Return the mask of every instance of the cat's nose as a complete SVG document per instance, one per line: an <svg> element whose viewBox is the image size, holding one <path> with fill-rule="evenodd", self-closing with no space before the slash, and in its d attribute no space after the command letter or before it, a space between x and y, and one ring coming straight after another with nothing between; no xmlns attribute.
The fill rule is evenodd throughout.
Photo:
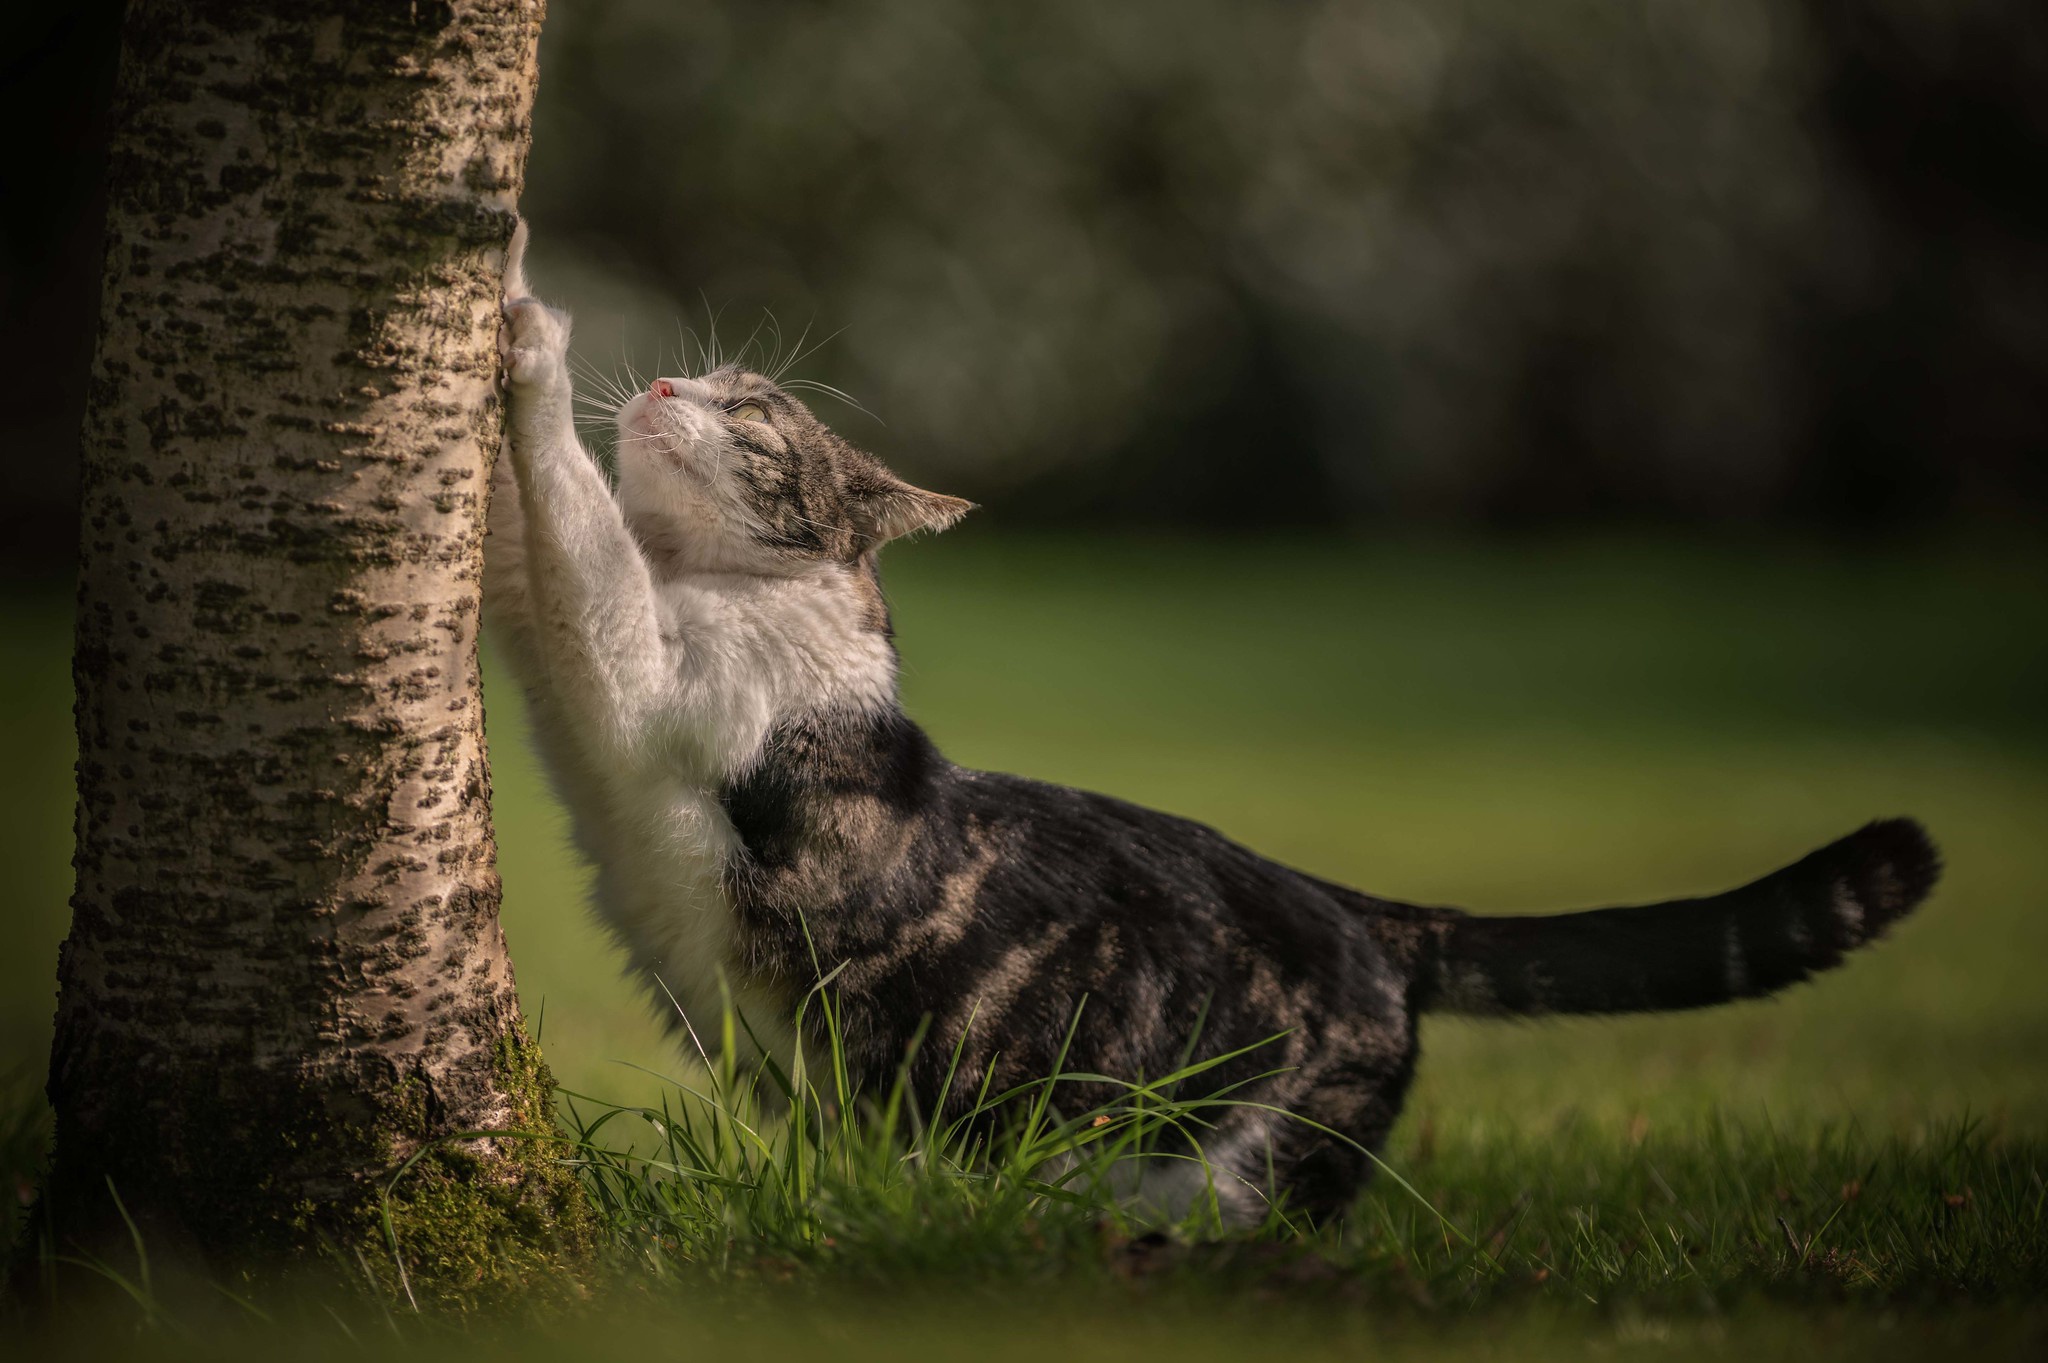
<svg viewBox="0 0 2048 1363"><path fill-rule="evenodd" d="M675 386L667 379L655 379L652 384L650 390L654 396L662 398L672 398L676 396Z"/></svg>

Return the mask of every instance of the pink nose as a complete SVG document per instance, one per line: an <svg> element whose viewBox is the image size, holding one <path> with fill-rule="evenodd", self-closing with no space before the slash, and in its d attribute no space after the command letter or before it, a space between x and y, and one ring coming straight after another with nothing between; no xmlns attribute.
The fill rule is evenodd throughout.
<svg viewBox="0 0 2048 1363"><path fill-rule="evenodd" d="M655 379L651 386L651 391L655 396L663 398L672 398L676 396L674 385L667 379Z"/></svg>

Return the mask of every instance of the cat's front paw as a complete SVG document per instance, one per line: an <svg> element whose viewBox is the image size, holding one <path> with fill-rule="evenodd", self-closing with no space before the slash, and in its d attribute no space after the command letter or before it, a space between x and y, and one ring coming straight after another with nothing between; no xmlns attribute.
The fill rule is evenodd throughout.
<svg viewBox="0 0 2048 1363"><path fill-rule="evenodd" d="M503 306L504 324L500 334L500 349L506 381L511 387L568 387L569 380L566 356L570 331L569 315L529 297L506 298Z"/></svg>

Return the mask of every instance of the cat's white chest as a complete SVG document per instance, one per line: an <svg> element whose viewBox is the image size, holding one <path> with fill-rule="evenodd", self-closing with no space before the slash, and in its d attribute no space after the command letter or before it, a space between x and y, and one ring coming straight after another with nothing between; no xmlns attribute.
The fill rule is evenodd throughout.
<svg viewBox="0 0 2048 1363"><path fill-rule="evenodd" d="M638 811L624 819L599 866L596 904L608 925L626 947L635 967L652 989L655 1005L674 1029L715 1050L728 1006L743 1016L746 1026L734 1028L744 1046L749 1034L786 1063L792 1032L789 1000L744 974L739 922L725 885L725 870L743 849L715 791L681 777L620 777L620 784L633 786L616 807Z"/></svg>
<svg viewBox="0 0 2048 1363"><path fill-rule="evenodd" d="M564 724L546 747L562 750L557 783L572 808L579 839L598 867L596 906L676 1030L714 1048L729 1006L745 1018L736 1033L785 1059L794 1039L792 981L756 981L747 974L743 925L729 895L727 873L746 853L718 794L758 759L777 721L803 713L875 705L893 694L894 659L885 639L862 627L841 582L829 579L779 582L709 576L663 583L658 593L667 675L660 703L604 729L619 746L609 754L578 745L575 726ZM557 695L554 704L574 705L578 699Z"/></svg>

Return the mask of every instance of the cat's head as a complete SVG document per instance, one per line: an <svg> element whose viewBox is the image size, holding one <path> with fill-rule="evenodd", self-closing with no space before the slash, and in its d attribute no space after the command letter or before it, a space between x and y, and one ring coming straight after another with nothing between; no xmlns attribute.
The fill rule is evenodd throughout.
<svg viewBox="0 0 2048 1363"><path fill-rule="evenodd" d="M971 508L970 502L914 488L825 426L801 402L760 374L728 365L697 378L658 379L618 409L617 471L621 500L629 520L649 547L689 568L735 571L794 571L818 562L852 563L885 541L913 532L944 529Z"/></svg>

